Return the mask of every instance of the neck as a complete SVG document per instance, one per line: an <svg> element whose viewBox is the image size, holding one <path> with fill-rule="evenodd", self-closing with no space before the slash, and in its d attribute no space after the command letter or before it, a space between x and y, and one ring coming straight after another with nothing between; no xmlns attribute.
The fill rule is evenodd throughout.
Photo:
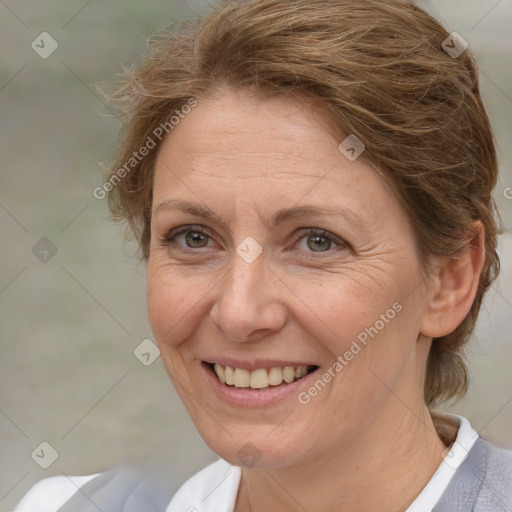
<svg viewBox="0 0 512 512"><path fill-rule="evenodd" d="M260 512L268 510L279 510L283 512L342 510L346 512L358 512L372 510L383 512L405 511L430 479L440 464L445 446L437 434L430 413L422 401L413 409L394 399L391 407L385 408L373 421L346 443L340 445L319 459L312 458L291 466L269 469L244 467L235 512ZM397 424L396 417L403 418Z"/></svg>

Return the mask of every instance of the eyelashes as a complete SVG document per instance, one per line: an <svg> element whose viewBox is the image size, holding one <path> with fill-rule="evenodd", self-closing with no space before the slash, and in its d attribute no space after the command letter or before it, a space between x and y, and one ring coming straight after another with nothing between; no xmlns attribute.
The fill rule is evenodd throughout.
<svg viewBox="0 0 512 512"><path fill-rule="evenodd" d="M212 239L207 232L200 226L182 226L172 230L164 237L162 241L162 245L167 246L175 242L177 237L183 234L190 234L192 233L198 235L200 240L208 239ZM192 247L188 247L191 249L197 249Z"/></svg>
<svg viewBox="0 0 512 512"><path fill-rule="evenodd" d="M305 247L298 248L301 252L307 253L313 257L318 257L324 254L332 255L333 248L344 249L348 248L348 244L335 235L323 229L307 227L309 228L299 228L294 234L294 243L285 250L289 251L306 242ZM160 239L160 245L167 248L175 250L180 250L187 253L199 253L210 247L209 243L213 241L213 239L205 228L199 225L185 225L173 229ZM326 250L315 250L315 248L324 248L326 244L330 247ZM179 238L184 234L183 244L179 242ZM314 243L310 244L310 240L314 240Z"/></svg>
<svg viewBox="0 0 512 512"><path fill-rule="evenodd" d="M348 245L337 237L331 233L325 230L316 228L302 228L297 234L297 240L294 246L298 245L301 241L306 241L311 238L315 238L317 240L326 240L331 246L328 251L305 251L314 254L330 253L332 246L345 247ZM307 244L308 248L312 247L308 244Z"/></svg>

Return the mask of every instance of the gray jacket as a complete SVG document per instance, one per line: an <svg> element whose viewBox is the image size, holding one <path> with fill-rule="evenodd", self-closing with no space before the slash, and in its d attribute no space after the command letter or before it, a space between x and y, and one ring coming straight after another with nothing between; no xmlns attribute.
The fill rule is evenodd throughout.
<svg viewBox="0 0 512 512"><path fill-rule="evenodd" d="M433 512L512 512L512 453L494 446L480 437L470 450L466 459L458 469ZM100 510L107 512L164 512L179 485L175 482L160 479L159 484L155 478L142 475L133 469L107 471L87 483L64 505L60 508L58 512L96 512Z"/></svg>
<svg viewBox="0 0 512 512"><path fill-rule="evenodd" d="M466 459L458 469L440 500L432 512L512 512L512 452L497 448L483 438L479 438L470 450Z"/></svg>

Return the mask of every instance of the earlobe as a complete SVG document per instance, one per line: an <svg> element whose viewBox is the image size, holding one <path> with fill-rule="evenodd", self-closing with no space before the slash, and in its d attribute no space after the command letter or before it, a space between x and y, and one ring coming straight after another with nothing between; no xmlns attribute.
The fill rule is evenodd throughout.
<svg viewBox="0 0 512 512"><path fill-rule="evenodd" d="M447 260L438 267L431 290L431 294L421 326L420 333L427 337L434 338L444 336L454 331L463 320L469 312L477 292L480 276L485 260L485 231L483 225L480 221L473 222L468 230L471 236L457 259Z"/></svg>

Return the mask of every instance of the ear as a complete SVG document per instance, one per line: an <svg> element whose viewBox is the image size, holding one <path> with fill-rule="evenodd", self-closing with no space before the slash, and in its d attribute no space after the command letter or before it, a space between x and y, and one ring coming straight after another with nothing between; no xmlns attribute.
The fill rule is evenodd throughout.
<svg viewBox="0 0 512 512"><path fill-rule="evenodd" d="M468 239L460 255L457 259L444 260L438 267L429 289L429 303L422 320L420 331L425 337L434 338L444 336L454 331L463 320L469 312L477 292L480 276L485 260L485 230L483 225L479 220L469 226L468 232L475 235Z"/></svg>

